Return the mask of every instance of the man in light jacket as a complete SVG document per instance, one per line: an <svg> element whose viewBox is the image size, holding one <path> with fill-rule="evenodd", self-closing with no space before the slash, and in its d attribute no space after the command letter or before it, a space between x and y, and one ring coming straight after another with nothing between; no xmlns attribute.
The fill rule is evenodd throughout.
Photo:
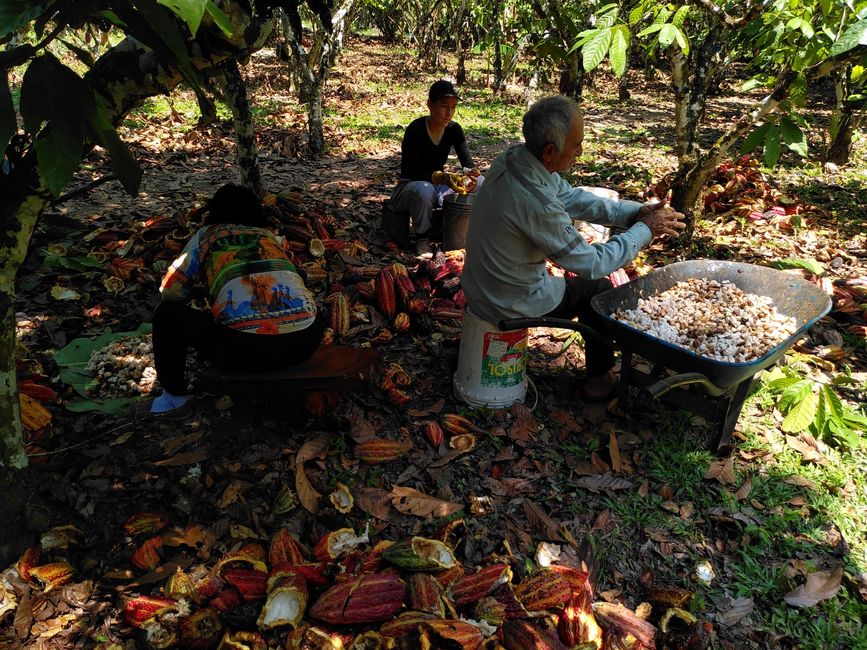
<svg viewBox="0 0 867 650"><path fill-rule="evenodd" d="M661 203L652 205L601 198L567 183L557 172L567 171L582 151L584 124L580 108L574 101L561 95L540 99L524 114L522 131L526 142L508 149L493 162L472 207L466 241L466 261L461 280L470 310L493 324L504 318L548 316L579 319L592 326L600 326L590 307L590 297L612 287L606 276L634 259L642 247L665 235L676 236L684 226L682 214ZM612 393L617 381L613 371L614 359L612 347L588 341L585 349L587 378L582 394L589 400L603 399ZM604 243L588 244L572 223L575 219L623 230ZM550 276L546 268L547 259L578 276L567 279Z"/></svg>

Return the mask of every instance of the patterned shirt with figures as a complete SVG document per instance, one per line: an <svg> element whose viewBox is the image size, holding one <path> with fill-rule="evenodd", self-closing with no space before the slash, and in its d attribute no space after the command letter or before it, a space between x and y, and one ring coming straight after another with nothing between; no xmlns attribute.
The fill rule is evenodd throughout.
<svg viewBox="0 0 867 650"><path fill-rule="evenodd" d="M265 229L235 225L214 225L201 228L192 238L164 276L160 289L163 300L185 301L192 298L197 288L205 287L212 313L217 321L231 328L254 334L281 334L299 331L311 325L316 317L315 301L273 233Z"/></svg>

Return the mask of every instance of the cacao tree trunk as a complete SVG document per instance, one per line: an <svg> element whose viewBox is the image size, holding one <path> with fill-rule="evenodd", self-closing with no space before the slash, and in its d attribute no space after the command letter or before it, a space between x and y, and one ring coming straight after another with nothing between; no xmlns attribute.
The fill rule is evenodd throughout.
<svg viewBox="0 0 867 650"><path fill-rule="evenodd" d="M246 85L241 75L236 59L230 59L221 66L224 74L226 94L231 104L237 151L237 160L240 172L241 184L250 189L259 196L263 196L263 190L253 123Z"/></svg>
<svg viewBox="0 0 867 650"><path fill-rule="evenodd" d="M27 465L19 408L16 371L16 302L15 282L17 271L23 262L27 252L28 244L39 215L51 199L50 193L40 184L32 158L24 158L0 184L0 209L0 294L0 467L21 468ZM20 190L13 191L14 186Z"/></svg>
<svg viewBox="0 0 867 650"><path fill-rule="evenodd" d="M561 74L559 86L559 93L565 96L571 97L580 102L583 94L583 90L585 73L583 68L583 64L579 50L571 53L564 59Z"/></svg>
<svg viewBox="0 0 867 650"><path fill-rule="evenodd" d="M853 92L853 85L851 81L852 66L848 65L838 73L835 82L836 100L834 113L828 131L830 138L825 148L824 155L825 161L841 165L849 162L851 153L852 139L854 133L865 124L864 111L866 103L863 99L859 101L846 101Z"/></svg>

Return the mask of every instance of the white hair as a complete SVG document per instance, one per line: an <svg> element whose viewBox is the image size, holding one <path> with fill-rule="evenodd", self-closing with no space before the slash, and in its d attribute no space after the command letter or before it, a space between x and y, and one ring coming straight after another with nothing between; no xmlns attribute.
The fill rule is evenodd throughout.
<svg viewBox="0 0 867 650"><path fill-rule="evenodd" d="M573 120L581 117L581 112L577 102L560 94L540 99L532 105L524 115L522 129L526 147L536 158L541 158L542 150L546 144L554 144L558 152L562 152Z"/></svg>

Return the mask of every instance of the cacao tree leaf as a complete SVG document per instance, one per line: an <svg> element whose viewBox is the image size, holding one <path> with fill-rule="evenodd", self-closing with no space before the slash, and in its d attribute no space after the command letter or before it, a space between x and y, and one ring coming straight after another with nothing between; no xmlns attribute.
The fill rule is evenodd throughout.
<svg viewBox="0 0 867 650"><path fill-rule="evenodd" d="M37 133L43 122L49 120L55 105L52 89L52 82L55 59L50 53L35 58L31 61L24 73L21 87L19 108L25 129L30 133Z"/></svg>
<svg viewBox="0 0 867 650"><path fill-rule="evenodd" d="M819 276L824 275L825 270L821 263L814 259L810 258L784 258L775 261L772 265L774 268L781 269L801 268L806 270L815 275Z"/></svg>
<svg viewBox="0 0 867 650"><path fill-rule="evenodd" d="M206 4L206 10L213 19L215 23L227 36L232 36L234 29L231 20L226 13L221 10L212 0L208 0Z"/></svg>
<svg viewBox="0 0 867 650"><path fill-rule="evenodd" d="M189 27L191 34L195 37L204 15L207 2L206 0L158 0L159 4L165 6L181 17Z"/></svg>
<svg viewBox="0 0 867 650"><path fill-rule="evenodd" d="M764 162L765 166L771 168L775 166L779 160L780 150L780 128L775 124L769 126L764 141Z"/></svg>
<svg viewBox="0 0 867 650"><path fill-rule="evenodd" d="M92 131L95 140L109 151L112 169L126 191L131 195L136 195L142 178L142 171L131 151L119 136L114 126L110 121L102 97L91 95L91 100L85 114L88 124Z"/></svg>
<svg viewBox="0 0 867 650"><path fill-rule="evenodd" d="M671 24L665 24L661 29L659 35L659 42L662 47L668 47L677 37L680 30L675 26Z"/></svg>
<svg viewBox="0 0 867 650"><path fill-rule="evenodd" d="M757 148L764 138L767 131L770 126L770 122L766 122L756 127L747 137L741 147L740 152L742 155L750 152Z"/></svg>
<svg viewBox="0 0 867 650"><path fill-rule="evenodd" d="M83 154L84 132L79 116L73 112L68 119L55 118L51 120L49 126L37 139L35 145L40 176L48 189L55 197L59 196L63 189L69 182L75 172L80 166Z"/></svg>
<svg viewBox="0 0 867 650"><path fill-rule="evenodd" d="M644 37L650 35L659 31L664 27L664 24L658 23L652 25L638 33L636 37Z"/></svg>
<svg viewBox="0 0 867 650"><path fill-rule="evenodd" d="M26 0L3 0L0 4L0 39L1 39L27 25L35 18L52 7L58 0L53 0L46 2L33 3Z"/></svg>
<svg viewBox="0 0 867 650"><path fill-rule="evenodd" d="M609 48L611 40L611 31L607 29L600 31L588 42L581 48L584 69L589 72L599 65L604 58Z"/></svg>
<svg viewBox="0 0 867 650"><path fill-rule="evenodd" d="M83 63L90 68L94 65L94 59L90 52L64 39L57 39Z"/></svg>
<svg viewBox="0 0 867 650"><path fill-rule="evenodd" d="M831 55L834 56L844 53L860 45L867 45L867 18L863 18L849 26L837 40L831 45Z"/></svg>
<svg viewBox="0 0 867 650"><path fill-rule="evenodd" d="M791 408L786 415L781 427L784 432L796 432L805 430L813 421L816 416L818 408L818 395L811 391L801 400L794 402Z"/></svg>
<svg viewBox="0 0 867 650"><path fill-rule="evenodd" d="M609 49L609 55L612 67L617 76L623 76L626 71L627 62L626 57L626 53L628 45L628 28L622 25L612 30L612 34L611 43Z"/></svg>
<svg viewBox="0 0 867 650"><path fill-rule="evenodd" d="M8 83L8 74L4 71L2 75L2 83L0 83L0 159L2 159L2 153L6 148L11 138L17 130L16 114L10 89Z"/></svg>
<svg viewBox="0 0 867 650"><path fill-rule="evenodd" d="M783 116L780 121L781 134L783 143L790 149L802 157L806 157L808 153L808 148L806 135L796 123L788 116Z"/></svg>

